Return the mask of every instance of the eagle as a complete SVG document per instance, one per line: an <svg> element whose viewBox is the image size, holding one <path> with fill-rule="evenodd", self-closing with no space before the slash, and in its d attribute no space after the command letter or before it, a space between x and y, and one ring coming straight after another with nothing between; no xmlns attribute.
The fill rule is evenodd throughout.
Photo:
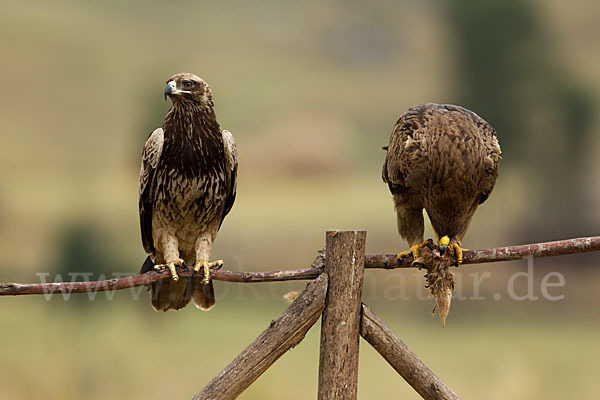
<svg viewBox="0 0 600 400"><path fill-rule="evenodd" d="M191 299L197 308L208 310L216 303L209 269L222 267L222 260L210 262L211 247L226 215L230 212L235 200L238 162L235 143L231 132L221 129L215 114L211 89L204 80L191 73L181 73L168 78L163 97L171 99L172 105L166 116L163 126L153 131L144 145L139 182L139 209L142 244L148 256L140 273L156 270L170 269L171 279L164 279L150 284L152 306L157 311L177 310L186 306ZM194 274L191 278L179 279L177 267L194 266ZM202 269L203 276L196 275Z"/></svg>
<svg viewBox="0 0 600 400"><path fill-rule="evenodd" d="M442 254L450 247L454 249L457 264L462 263L462 242L477 207L488 199L494 187L498 174L498 167L501 151L495 129L475 113L460 106L423 103L412 107L397 121L392 132L383 166L382 177L393 196L399 234L410 244L410 249L397 255L399 259L412 253L414 261L419 258L419 249L427 243L423 241L424 231L423 208L427 212Z"/></svg>

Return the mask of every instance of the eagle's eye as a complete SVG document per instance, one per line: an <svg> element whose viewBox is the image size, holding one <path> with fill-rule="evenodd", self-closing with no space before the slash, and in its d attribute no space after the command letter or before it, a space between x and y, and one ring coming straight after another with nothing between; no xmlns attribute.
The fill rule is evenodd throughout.
<svg viewBox="0 0 600 400"><path fill-rule="evenodd" d="M190 80L185 80L181 83L183 83L183 87L187 89L191 89L193 86L193 82Z"/></svg>

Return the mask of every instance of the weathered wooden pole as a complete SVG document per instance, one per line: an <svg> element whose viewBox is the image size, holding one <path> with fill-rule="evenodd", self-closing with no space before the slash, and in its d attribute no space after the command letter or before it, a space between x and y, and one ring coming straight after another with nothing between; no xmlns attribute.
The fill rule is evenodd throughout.
<svg viewBox="0 0 600 400"><path fill-rule="evenodd" d="M363 304L362 309L361 334L364 339L373 346L404 379L426 400L460 400L460 397L454 392L429 368L386 326L384 322L373 313L370 308Z"/></svg>
<svg viewBox="0 0 600 400"><path fill-rule="evenodd" d="M322 320L321 328L318 399L323 400L343 399L352 400L357 398L357 391L362 287L363 283L364 259L366 236L366 231L331 231L326 233L326 254L325 271L329 278L329 282Z"/></svg>
<svg viewBox="0 0 600 400"><path fill-rule="evenodd" d="M267 329L210 382L202 390L194 396L192 400L231 400L236 398L280 357L287 351L299 343L321 314L324 306L327 286L327 276L323 274L308 285L308 286L282 315L271 323Z"/></svg>

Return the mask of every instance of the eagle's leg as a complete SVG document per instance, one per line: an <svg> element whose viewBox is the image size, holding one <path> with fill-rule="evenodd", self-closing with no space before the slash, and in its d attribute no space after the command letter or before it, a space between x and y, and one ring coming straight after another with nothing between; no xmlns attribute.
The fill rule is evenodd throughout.
<svg viewBox="0 0 600 400"><path fill-rule="evenodd" d="M394 194L394 200L397 216L398 231L401 237L405 238L410 245L410 249L401 253L397 254L397 259L402 259L404 256L413 255L413 260L416 261L420 258L420 248L427 244L427 242L423 240L424 234L423 207L420 205L415 206L413 205L407 206L403 204L404 198L401 194Z"/></svg>
<svg viewBox="0 0 600 400"><path fill-rule="evenodd" d="M223 260L219 260L212 262L209 261L210 255L210 251L212 243L212 239L208 236L202 236L196 243L196 263L194 267L194 271L199 272L201 268L203 271L203 278L202 283L206 285L210 282L210 268L221 268L223 264Z"/></svg>
<svg viewBox="0 0 600 400"><path fill-rule="evenodd" d="M209 262L208 260L200 260L195 264L194 271L198 273L201 268L203 271L203 278L202 283L206 285L210 282L210 268L214 268L218 269L222 267L223 263L223 260L217 260L213 262Z"/></svg>
<svg viewBox="0 0 600 400"><path fill-rule="evenodd" d="M176 269L177 266L183 266L185 261L181 259L179 255L178 242L176 238L170 235L166 235L159 241L159 245L163 250L163 254L166 261L164 264L157 264L154 268L158 271L162 271L167 268L170 270L173 282L177 282L179 279Z"/></svg>
<svg viewBox="0 0 600 400"><path fill-rule="evenodd" d="M440 237L435 228L432 224L431 226L433 231L436 237L437 242L440 243Z"/></svg>

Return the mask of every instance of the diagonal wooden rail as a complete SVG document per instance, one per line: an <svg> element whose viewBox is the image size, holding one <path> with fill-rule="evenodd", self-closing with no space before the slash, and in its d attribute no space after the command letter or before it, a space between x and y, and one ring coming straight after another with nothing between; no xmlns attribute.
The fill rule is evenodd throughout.
<svg viewBox="0 0 600 400"><path fill-rule="evenodd" d="M308 285L302 293L282 315L271 323L267 329L260 335L240 354L199 392L194 396L192 400L227 400L234 399L241 393L286 352L298 344L318 319L324 309L328 281L326 273L322 275Z"/></svg>
<svg viewBox="0 0 600 400"><path fill-rule="evenodd" d="M445 399L454 400L459 399L458 395L451 389L428 367L421 361L415 353L411 351L379 317L368 307L362 303L361 330L361 336L370 344L374 347L377 351L407 382L416 391L425 399Z"/></svg>

